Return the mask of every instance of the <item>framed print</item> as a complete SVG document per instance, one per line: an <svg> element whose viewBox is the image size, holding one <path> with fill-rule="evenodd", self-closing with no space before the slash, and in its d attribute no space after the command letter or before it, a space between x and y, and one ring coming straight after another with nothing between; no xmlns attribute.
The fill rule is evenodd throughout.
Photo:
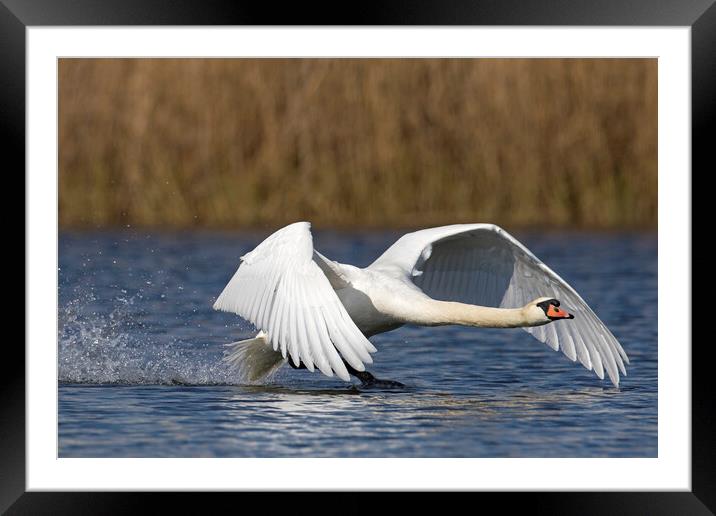
<svg viewBox="0 0 716 516"><path fill-rule="evenodd" d="M354 17L310 9L298 12L180 2L169 12L157 3L4 2L2 8L3 109L8 151L26 171L26 349L14 347L2 408L2 510L79 512L90 503L130 508L121 493L90 494L85 491L481 491L528 491L520 499L549 512L646 511L652 514L707 514L714 509L713 419L705 385L708 346L690 339L696 305L691 298L691 169L709 167L708 133L713 107L716 9L711 2L650 5L462 2L449 7L422 3L407 11L392 3L370 6ZM499 504L518 501L502 492Z"/></svg>

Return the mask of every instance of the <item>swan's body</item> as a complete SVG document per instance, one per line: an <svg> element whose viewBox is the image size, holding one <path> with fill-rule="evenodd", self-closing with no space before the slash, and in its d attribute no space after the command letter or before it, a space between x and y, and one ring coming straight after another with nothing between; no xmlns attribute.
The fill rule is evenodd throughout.
<svg viewBox="0 0 716 516"><path fill-rule="evenodd" d="M233 344L228 360L242 370L250 380L257 380L291 360L293 364L349 381L349 374L364 371L376 349L366 338L408 324L428 326L455 324L467 326L501 328L521 327L555 350L559 349L573 361L577 360L603 378L605 369L614 386L619 385L619 371L626 375L627 356L617 340L577 293L564 281L507 232L492 224L462 224L426 229L404 235L367 268L360 268L330 260L314 250L309 222L298 222L279 230L242 258L241 265L214 305L215 309L238 313L262 331L253 339ZM570 314L559 308L558 298L569 308Z"/></svg>

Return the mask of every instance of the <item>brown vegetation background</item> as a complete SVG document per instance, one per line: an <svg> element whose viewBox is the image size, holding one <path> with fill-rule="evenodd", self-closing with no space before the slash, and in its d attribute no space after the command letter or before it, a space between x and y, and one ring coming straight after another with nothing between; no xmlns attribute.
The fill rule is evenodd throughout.
<svg viewBox="0 0 716 516"><path fill-rule="evenodd" d="M509 227L655 228L657 217L657 61L653 59L61 59L59 65L59 219L64 228L135 226L180 228L197 226L218 228L275 226L307 219L322 227L413 227L465 222L493 222Z"/></svg>

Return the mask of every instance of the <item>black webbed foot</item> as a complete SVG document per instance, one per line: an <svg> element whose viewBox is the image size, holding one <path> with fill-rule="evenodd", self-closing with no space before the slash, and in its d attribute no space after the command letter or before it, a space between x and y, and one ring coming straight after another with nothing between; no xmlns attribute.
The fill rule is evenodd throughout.
<svg viewBox="0 0 716 516"><path fill-rule="evenodd" d="M361 387L366 388L403 388L406 386L400 382L389 380L384 380L376 378L370 373L366 371L358 371L346 364L349 373L358 378L361 382Z"/></svg>
<svg viewBox="0 0 716 516"><path fill-rule="evenodd" d="M351 365L344 361L344 363L349 373L357 378L361 381L360 388L396 389L401 388L405 388L405 385L396 381L379 379L375 377L367 371L359 371L352 367ZM301 363L301 366L296 366L290 359L288 362L291 367L295 369L306 369L305 364Z"/></svg>

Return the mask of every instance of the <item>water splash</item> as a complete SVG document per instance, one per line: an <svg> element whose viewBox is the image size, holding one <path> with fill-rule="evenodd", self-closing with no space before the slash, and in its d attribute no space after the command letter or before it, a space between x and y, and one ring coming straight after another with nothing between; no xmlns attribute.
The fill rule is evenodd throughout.
<svg viewBox="0 0 716 516"><path fill-rule="evenodd" d="M97 304L95 295L91 293L76 298L63 304L59 314L58 335L58 378L61 383L150 385L156 384L219 385L235 385L243 382L222 359L223 347L220 343L199 345L174 338L165 333L151 333L138 318L142 315L137 311L134 298L116 298L112 303L112 311L92 310Z"/></svg>

